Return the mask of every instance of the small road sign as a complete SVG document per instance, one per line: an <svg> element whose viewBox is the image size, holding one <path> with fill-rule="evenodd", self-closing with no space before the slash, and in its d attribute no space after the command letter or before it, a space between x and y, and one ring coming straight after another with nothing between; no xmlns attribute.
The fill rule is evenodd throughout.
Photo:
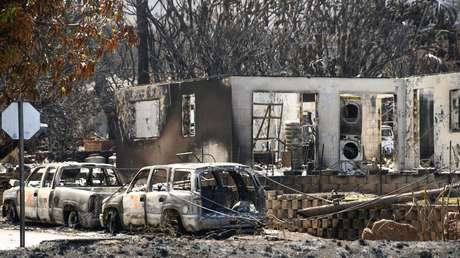
<svg viewBox="0 0 460 258"><path fill-rule="evenodd" d="M40 128L40 114L30 103L20 100L11 104L2 112L2 129L9 134L12 139L19 140L19 155L20 177L20 198L19 202L20 206L20 247L25 247L25 201L24 178L24 140L30 139Z"/></svg>
<svg viewBox="0 0 460 258"><path fill-rule="evenodd" d="M12 139L17 140L19 139L19 134L18 111L18 103L13 101L2 113L2 128ZM31 138L40 128L40 114L31 104L27 102L23 102L24 128L24 139L27 140Z"/></svg>

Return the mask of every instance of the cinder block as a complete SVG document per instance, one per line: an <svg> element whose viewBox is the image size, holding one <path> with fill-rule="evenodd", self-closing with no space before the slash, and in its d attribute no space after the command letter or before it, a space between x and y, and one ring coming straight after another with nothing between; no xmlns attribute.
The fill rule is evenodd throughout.
<svg viewBox="0 0 460 258"><path fill-rule="evenodd" d="M335 176L330 176L322 175L321 178L321 183L324 184L328 184L332 183L332 181L334 177Z"/></svg>
<svg viewBox="0 0 460 258"><path fill-rule="evenodd" d="M396 186L392 184L383 184L382 186L382 190L383 194L386 194L392 192L397 189L397 186ZM380 187L378 184L377 187L377 193L380 189Z"/></svg>
<svg viewBox="0 0 460 258"><path fill-rule="evenodd" d="M288 215L287 210L283 209L278 209L276 213L277 213L277 218L280 219L284 219L288 218Z"/></svg>
<svg viewBox="0 0 460 258"><path fill-rule="evenodd" d="M335 218L334 217L331 221L332 225L330 226L334 228L338 227L339 221L339 219Z"/></svg>
<svg viewBox="0 0 460 258"><path fill-rule="evenodd" d="M325 230L323 228L319 228L318 230L317 228L317 236L320 237L325 237Z"/></svg>
<svg viewBox="0 0 460 258"><path fill-rule="evenodd" d="M267 209L271 209L272 207L272 201L270 200L266 200L266 207Z"/></svg>
<svg viewBox="0 0 460 258"><path fill-rule="evenodd" d="M272 200L272 209L276 210L281 208L281 201L279 200Z"/></svg>
<svg viewBox="0 0 460 258"><path fill-rule="evenodd" d="M333 190L341 191L340 190L336 188L340 188L336 186L338 185L333 184L326 183L322 184L322 189L320 189L324 192L329 192Z"/></svg>
<svg viewBox="0 0 460 258"><path fill-rule="evenodd" d="M312 228L317 229L317 228L321 228L321 220L317 219L313 219L312 222Z"/></svg>
<svg viewBox="0 0 460 258"><path fill-rule="evenodd" d="M312 185L319 185L320 181L320 177L318 176L311 176L312 181Z"/></svg>
<svg viewBox="0 0 460 258"><path fill-rule="evenodd" d="M359 186L359 188L360 192L365 193L369 193L374 194L378 193L377 186L379 185L377 184L366 183Z"/></svg>
<svg viewBox="0 0 460 258"><path fill-rule="evenodd" d="M307 229L312 227L312 220L308 219L304 219L303 221L302 219L302 224L303 228Z"/></svg>
<svg viewBox="0 0 460 258"><path fill-rule="evenodd" d="M302 207L301 205L302 208L308 208L312 206L309 204L309 199L302 199L301 203Z"/></svg>
<svg viewBox="0 0 460 258"><path fill-rule="evenodd" d="M301 177L300 179L303 185L311 185L312 183L312 176L303 176L305 177Z"/></svg>
<svg viewBox="0 0 460 258"><path fill-rule="evenodd" d="M281 208L283 209L287 209L285 210L290 209L291 209L291 201L287 200L282 200L281 203Z"/></svg>
<svg viewBox="0 0 460 258"><path fill-rule="evenodd" d="M292 208L293 210L297 210L297 209L301 208L301 200L297 199L293 199L295 200L292 200Z"/></svg>
<svg viewBox="0 0 460 258"><path fill-rule="evenodd" d="M380 180L378 175L368 175L367 178L367 183L372 184L379 184Z"/></svg>
<svg viewBox="0 0 460 258"><path fill-rule="evenodd" d="M330 182L332 184L347 185L353 182L353 176L334 176L336 177L331 177Z"/></svg>
<svg viewBox="0 0 460 258"><path fill-rule="evenodd" d="M322 219L322 228L327 228L332 226L332 222L331 219Z"/></svg>
<svg viewBox="0 0 460 258"><path fill-rule="evenodd" d="M273 191L266 191L267 199L270 200L276 199L277 195L277 192L272 190Z"/></svg>
<svg viewBox="0 0 460 258"><path fill-rule="evenodd" d="M291 219L296 217L297 213L296 211L292 209L288 209L287 212L288 219L289 218Z"/></svg>

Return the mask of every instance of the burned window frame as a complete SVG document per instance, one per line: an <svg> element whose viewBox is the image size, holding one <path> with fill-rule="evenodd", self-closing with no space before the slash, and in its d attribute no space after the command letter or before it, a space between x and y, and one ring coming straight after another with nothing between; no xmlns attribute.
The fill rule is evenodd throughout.
<svg viewBox="0 0 460 258"><path fill-rule="evenodd" d="M150 190L150 182L152 170L151 168L142 168L137 172L130 183L128 188L126 191L126 193L136 192L149 192ZM142 173L147 173L146 181L145 185L145 189L143 189L143 191L140 189L138 190L135 186L137 182L141 176Z"/></svg>
<svg viewBox="0 0 460 258"><path fill-rule="evenodd" d="M193 187L192 185L193 179L193 175L192 171L185 169L174 169L170 174L170 178L171 190L176 191L192 191ZM189 187L188 189L184 189L184 187L178 187L176 188L175 182L179 182L177 181L176 180L176 175L179 173L185 173L189 175L189 178L185 180L180 181L178 181L182 183L179 185L189 185ZM188 180L188 182L186 182L184 181Z"/></svg>
<svg viewBox="0 0 460 258"><path fill-rule="evenodd" d="M24 186L27 187L40 188L41 186L42 181L46 173L47 169L47 167L45 166L41 166L36 168L28 175L28 176L24 183ZM34 186L30 185L31 179L41 170L43 170L43 172L41 172L41 175L39 180L31 180L35 182L38 181L38 184Z"/></svg>
<svg viewBox="0 0 460 258"><path fill-rule="evenodd" d="M160 130L161 128L160 123L161 125L161 102L159 98L152 98L150 99L145 99L133 101L134 117L134 138L137 139L154 139L159 138L161 134ZM151 136L140 136L139 137L137 127L138 129L138 110L136 105L139 103L143 103L141 102L152 102L152 113L156 110L157 112L158 122L156 125L157 132L158 133L154 134L153 131ZM153 113L152 117L155 115Z"/></svg>
<svg viewBox="0 0 460 258"><path fill-rule="evenodd" d="M170 187L169 186L170 178L169 180L170 174L170 173L168 169L164 168L153 168L150 174L148 186L149 190L149 192L165 192L169 191ZM164 179L163 181L155 182L154 181L159 173L163 173L164 172L165 174Z"/></svg>
<svg viewBox="0 0 460 258"><path fill-rule="evenodd" d="M196 107L196 98L195 93L190 93L192 94L182 94L181 97L181 108L182 118L181 122L182 134L183 137L192 137L196 136L197 131L196 114L197 116ZM193 103L191 103L190 99L193 99ZM186 102L188 98L189 100L190 101ZM193 121L189 121L192 119L193 117Z"/></svg>
<svg viewBox="0 0 460 258"><path fill-rule="evenodd" d="M42 180L43 181L41 185L42 188L54 188L54 186L55 176L58 171L58 168L54 166L51 166L47 168L44 176Z"/></svg>
<svg viewBox="0 0 460 258"><path fill-rule="evenodd" d="M460 89L451 89L449 92L449 128L450 132L460 132ZM459 124L455 127L453 123L454 123L454 107L457 111L457 122ZM458 98L454 99L454 98L454 94L456 94ZM454 105L454 100L456 100L456 108Z"/></svg>

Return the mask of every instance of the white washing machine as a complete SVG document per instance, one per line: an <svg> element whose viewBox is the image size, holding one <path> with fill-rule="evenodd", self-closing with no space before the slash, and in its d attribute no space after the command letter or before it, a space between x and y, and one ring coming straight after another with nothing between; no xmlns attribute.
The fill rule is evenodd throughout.
<svg viewBox="0 0 460 258"><path fill-rule="evenodd" d="M345 136L344 138L340 140L340 160L343 161L362 161L363 159L363 150L359 136Z"/></svg>

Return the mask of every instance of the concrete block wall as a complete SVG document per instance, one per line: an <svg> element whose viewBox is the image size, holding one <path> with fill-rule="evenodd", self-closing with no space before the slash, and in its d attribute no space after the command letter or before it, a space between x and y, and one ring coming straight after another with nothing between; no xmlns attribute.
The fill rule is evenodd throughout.
<svg viewBox="0 0 460 258"><path fill-rule="evenodd" d="M261 177L260 181L266 185L266 189L273 190L282 190L287 193L295 193L285 187L281 186L273 181L305 193L326 192L330 192L334 190L338 192L358 192L370 194L387 194L410 184L412 184L408 187L404 188L402 192L407 192L441 187L450 183L454 183L460 181L460 174L452 174L408 175L397 174L391 175L345 176L321 176L317 175L307 176L275 176L268 179Z"/></svg>
<svg viewBox="0 0 460 258"><path fill-rule="evenodd" d="M364 149L365 159L370 160L378 160L380 155L379 144L380 144L381 134L379 125L380 123L380 112L381 100L374 95L364 94L361 99L362 103L362 142Z"/></svg>
<svg viewBox="0 0 460 258"><path fill-rule="evenodd" d="M325 166L330 167L335 166L339 160L340 108L340 94L347 94L359 95L366 94L372 95L381 94L395 94L399 96L402 91L403 82L399 79L387 79L379 78L375 79L361 78L312 78L290 77L250 77L232 76L224 83L230 83L232 90L233 124L234 128L234 146L237 150L239 154L234 160L245 164L251 164L252 160L251 151L251 145L252 137L251 132L252 119L251 119L253 99L252 98L254 92L284 92L313 93L317 94L318 132L318 141L320 147L324 144L325 148L323 160Z"/></svg>
<svg viewBox="0 0 460 258"><path fill-rule="evenodd" d="M267 214L267 227L280 230L287 230L295 232L305 232L318 237L331 238L350 240L355 240L359 238L366 227L372 228L373 223L381 219L389 219L397 222L411 224L417 231L419 240L426 241L439 241L445 239L457 240L460 230L458 219L459 215L451 216L450 220L446 222L446 215L450 212L458 211L459 207L457 205L443 206L439 205L425 206L415 206L404 204L399 204L352 210L346 212L334 214L317 218L304 218L296 212L301 209L320 206L326 204L320 200L313 199L309 196L300 194L285 194L281 191L268 191L266 200ZM332 196L327 194L319 194L315 196L330 200Z"/></svg>

